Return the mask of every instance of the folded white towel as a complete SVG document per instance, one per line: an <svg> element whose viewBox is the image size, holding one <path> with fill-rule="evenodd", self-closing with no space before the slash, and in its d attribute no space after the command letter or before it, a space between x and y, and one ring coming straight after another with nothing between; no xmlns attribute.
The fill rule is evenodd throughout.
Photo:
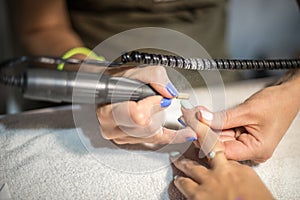
<svg viewBox="0 0 300 200"><path fill-rule="evenodd" d="M143 150L130 151L118 148L113 148L105 142L97 143L98 147L96 151L92 152L88 151L82 143L78 134L82 129L75 128L71 109L53 111L48 110L37 113L31 113L8 116L0 119L0 182L5 183L13 199L182 199L182 195L175 189L172 182L173 170L169 163L169 157L166 150L161 152L151 152ZM299 170L300 166L299 135L299 118L297 118L287 134L283 139L273 156L269 161L256 167L255 169L277 199L300 199L300 175ZM227 88L226 95L231 97L229 105L240 102L256 90L262 85L242 84L238 86ZM200 90L196 92L204 99L206 93ZM201 101L205 106L207 102Z"/></svg>

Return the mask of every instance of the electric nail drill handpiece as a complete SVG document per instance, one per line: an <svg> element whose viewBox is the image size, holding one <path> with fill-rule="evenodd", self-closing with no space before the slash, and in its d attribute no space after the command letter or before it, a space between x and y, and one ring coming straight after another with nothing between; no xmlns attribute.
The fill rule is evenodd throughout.
<svg viewBox="0 0 300 200"><path fill-rule="evenodd" d="M158 95L158 93L149 86L141 82L121 77L111 77L103 74L101 75L93 73L79 72L80 73L61 71L35 69L37 70L28 70L25 76L25 83L23 89L24 97L32 99L44 100L48 101L57 102L89 103L102 104L106 104L132 100L132 101L136 101L152 95Z"/></svg>
<svg viewBox="0 0 300 200"><path fill-rule="evenodd" d="M95 73L79 72L72 72L43 69L29 69L18 77L14 76L6 76L0 81L7 85L17 86L21 88L23 93L24 97L36 100L42 100L61 103L59 102L98 104L105 104L116 103L126 101L137 101L150 96L159 95L151 86L139 81L121 77L115 77L102 74L100 75Z"/></svg>

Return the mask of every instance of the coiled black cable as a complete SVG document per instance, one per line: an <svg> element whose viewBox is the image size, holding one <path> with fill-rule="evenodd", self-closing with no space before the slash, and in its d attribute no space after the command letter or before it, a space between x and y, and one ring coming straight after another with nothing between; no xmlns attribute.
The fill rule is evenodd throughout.
<svg viewBox="0 0 300 200"><path fill-rule="evenodd" d="M132 53L127 53L123 54L121 60L123 64L132 62L142 64L147 64L160 65L179 68L191 70L268 70L291 69L295 69L300 68L300 59L288 59L266 60L249 60L227 59L213 59L191 58L184 58L179 56L156 54L146 53L142 53L135 51L130 52Z"/></svg>

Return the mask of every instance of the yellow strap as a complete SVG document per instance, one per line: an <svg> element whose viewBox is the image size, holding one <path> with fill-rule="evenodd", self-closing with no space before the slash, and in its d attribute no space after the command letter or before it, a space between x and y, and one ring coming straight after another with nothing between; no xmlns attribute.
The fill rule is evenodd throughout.
<svg viewBox="0 0 300 200"><path fill-rule="evenodd" d="M66 52L62 57L63 59L67 59L73 57L71 56L77 55L79 54L84 55L93 59L95 59L101 61L105 61L105 58L96 54L91 50L85 47L75 47ZM64 67L64 63L62 63L57 66L58 71L59 70L62 71Z"/></svg>

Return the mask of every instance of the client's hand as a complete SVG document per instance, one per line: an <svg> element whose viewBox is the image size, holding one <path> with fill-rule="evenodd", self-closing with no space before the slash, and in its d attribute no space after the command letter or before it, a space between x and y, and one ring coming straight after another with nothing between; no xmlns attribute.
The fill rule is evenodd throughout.
<svg viewBox="0 0 300 200"><path fill-rule="evenodd" d="M211 167L209 169L201 165L195 161L189 160L182 157L178 158L179 153L172 152L171 155L173 155L171 159L176 167L183 172L187 176L174 176L174 185L180 190L187 199L207 200L212 199L225 200L237 200L241 199L245 200L260 199L273 199L271 194L255 172L249 166L242 165L235 161L228 161L225 156L223 146L219 141L215 140L211 151L208 155L209 163ZM213 134L211 129L207 126L199 122L196 116L198 109L183 109L183 115L186 123L191 129L197 133L199 141L197 141L202 146L205 137L210 137L206 134ZM213 143L207 143L210 145Z"/></svg>
<svg viewBox="0 0 300 200"><path fill-rule="evenodd" d="M111 140L119 144L132 143L155 143L160 144L185 142L188 138L195 137L195 133L191 132L186 132L180 135L180 131L173 130L163 127L164 121L164 113L162 111L171 104L172 98L176 97L178 93L176 89L170 81L164 68L159 66L148 66L150 67L133 68L117 74L129 78L138 80L151 85L160 95L148 97L137 102L131 101L107 105L98 107L96 111L101 127L101 131L104 138Z"/></svg>
<svg viewBox="0 0 300 200"><path fill-rule="evenodd" d="M224 131L220 138L225 147L225 154L228 159L241 160L252 160L258 162L263 162L270 158L281 139L284 135L295 117L299 110L299 97L297 97L297 93L299 93L299 83L285 84L269 87L262 90L252 96L243 103L234 108L224 111L226 112L211 113L203 107L198 107L199 111L198 116L199 120L215 130L220 130Z"/></svg>

